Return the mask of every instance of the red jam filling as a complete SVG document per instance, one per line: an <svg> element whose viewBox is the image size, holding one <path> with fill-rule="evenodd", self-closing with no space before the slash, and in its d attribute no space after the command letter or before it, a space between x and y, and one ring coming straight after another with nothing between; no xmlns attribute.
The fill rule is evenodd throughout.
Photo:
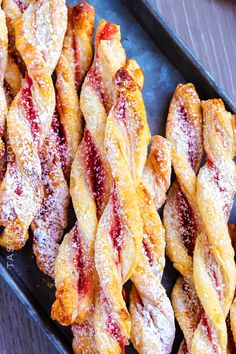
<svg viewBox="0 0 236 354"><path fill-rule="evenodd" d="M185 339L184 342L181 349L182 349L181 354L189 354L189 353Z"/></svg>
<svg viewBox="0 0 236 354"><path fill-rule="evenodd" d="M122 228L122 221L119 213L121 208L120 204L119 199L115 185L114 184L111 194L111 205L112 209L111 214L111 222L110 237L111 237L114 249L117 251L116 264L120 263L121 257L121 252L123 248L124 242Z"/></svg>
<svg viewBox="0 0 236 354"><path fill-rule="evenodd" d="M96 64L93 64L88 73L87 78L87 79L90 84L96 91L100 99L100 100L104 106L107 113L109 112L109 104L102 78L97 69ZM111 40L116 37L117 33L117 26L111 23L107 22L96 39L96 45L98 46L99 41L102 40Z"/></svg>
<svg viewBox="0 0 236 354"><path fill-rule="evenodd" d="M195 243L197 235L197 230L198 226L195 217L194 213L187 200L181 190L179 189L177 193L176 200L176 205L178 213L178 217L180 225L180 231L181 235L184 245L187 250L188 254L193 257L194 246L195 248Z"/></svg>
<svg viewBox="0 0 236 354"><path fill-rule="evenodd" d="M115 320L114 320L110 314L108 314L107 319L106 325L107 331L112 337L114 337L119 344L121 349L121 353L125 353L125 351L124 349L126 344L126 340L124 336L122 335L121 330L119 326Z"/></svg>
<svg viewBox="0 0 236 354"><path fill-rule="evenodd" d="M190 121L188 112L186 108L182 103L179 108L178 117L178 118L180 125L182 131L187 138L188 144L188 151L189 161L190 163L192 168L194 168L196 163L197 157L197 140L194 132L194 128L191 123Z"/></svg>
<svg viewBox="0 0 236 354"><path fill-rule="evenodd" d="M105 109L108 114L109 109L108 106L108 100L103 86L103 82L102 78L98 72L98 71L95 65L93 65L89 71L87 78L89 83L94 89L99 97L99 98Z"/></svg>
<svg viewBox="0 0 236 354"><path fill-rule="evenodd" d="M211 170L213 170L214 174L214 180L216 184L219 189L220 192L225 192L226 190L220 183L220 172L218 168L216 166L213 160L207 155L206 158L208 165Z"/></svg>
<svg viewBox="0 0 236 354"><path fill-rule="evenodd" d="M121 353L122 353L126 352L124 350L126 344L127 346L127 341L125 337L123 335L120 328L118 323L116 321L112 316L112 313L109 302L105 296L104 292L101 287L101 292L100 294L101 298L100 298L105 310L106 314L106 330L110 336L111 335L119 344L121 349Z"/></svg>
<svg viewBox="0 0 236 354"><path fill-rule="evenodd" d="M6 150L3 150L2 154L1 152L0 155L0 185L3 180L6 172L7 166L7 157Z"/></svg>
<svg viewBox="0 0 236 354"><path fill-rule="evenodd" d="M59 154L63 171L64 175L67 181L69 179L70 171L70 165L68 159L67 143L65 129L64 131L64 127L61 123L58 111L55 109L52 121L52 128L55 134L56 134L57 144L57 150Z"/></svg>
<svg viewBox="0 0 236 354"><path fill-rule="evenodd" d="M104 40L111 40L116 38L118 31L118 29L116 25L112 23L108 22L106 22L106 24L104 26L97 39L97 41Z"/></svg>
<svg viewBox="0 0 236 354"><path fill-rule="evenodd" d="M78 20L79 14L84 10L81 10L79 6L72 8L73 13L72 18L72 30L73 36L72 38L73 44L72 44L74 52L74 59L75 79L75 85L77 90L78 90L81 82L80 60L80 49L78 43L76 39L77 35L75 31L75 24ZM79 5L83 6L83 3L79 4Z"/></svg>
<svg viewBox="0 0 236 354"><path fill-rule="evenodd" d="M122 288L122 295L125 302L126 300L126 293L124 288Z"/></svg>
<svg viewBox="0 0 236 354"><path fill-rule="evenodd" d="M23 0L14 0L14 1L19 8L21 12L24 12L25 8L25 1Z"/></svg>
<svg viewBox="0 0 236 354"><path fill-rule="evenodd" d="M74 54L74 58L75 76L75 86L78 91L80 85L81 79L80 64L79 66L80 60L80 53L78 45L76 41L75 36L73 36L73 42Z"/></svg>
<svg viewBox="0 0 236 354"><path fill-rule="evenodd" d="M147 257L150 265L153 266L154 262L154 260L152 254L152 253L148 244L144 238L143 239L143 246L145 253L145 254Z"/></svg>
<svg viewBox="0 0 236 354"><path fill-rule="evenodd" d="M23 192L22 187L19 185L18 185L15 190L15 193L19 196L21 196Z"/></svg>
<svg viewBox="0 0 236 354"><path fill-rule="evenodd" d="M83 145L85 165L87 174L89 178L92 191L96 203L97 209L97 215L99 219L104 207L104 199L106 180L106 174L102 160L100 154L88 129L86 127L84 131Z"/></svg>
<svg viewBox="0 0 236 354"><path fill-rule="evenodd" d="M77 223L76 224L73 231L73 240L76 245L77 250L76 259L76 266L77 270L79 273L78 286L78 290L79 294L84 294L88 291L89 285L89 265L87 261L86 260L86 254L81 238Z"/></svg>
<svg viewBox="0 0 236 354"><path fill-rule="evenodd" d="M206 334L208 337L209 341L211 344L214 352L218 352L217 351L216 345L213 340L213 335L209 319L206 314L203 308L202 313L201 323L204 328L204 330Z"/></svg>
<svg viewBox="0 0 236 354"><path fill-rule="evenodd" d="M21 102L24 108L25 117L29 122L34 140L38 141L41 130L39 117L37 107L36 108L32 99L32 88L33 82L27 71L25 78L22 89L21 94Z"/></svg>

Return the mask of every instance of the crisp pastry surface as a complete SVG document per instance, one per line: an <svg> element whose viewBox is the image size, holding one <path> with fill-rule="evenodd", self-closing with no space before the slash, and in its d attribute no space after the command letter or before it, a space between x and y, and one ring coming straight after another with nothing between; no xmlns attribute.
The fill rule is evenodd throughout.
<svg viewBox="0 0 236 354"><path fill-rule="evenodd" d="M135 187L140 183L140 179L144 167L150 135L149 129L147 124L145 108L143 103L141 89L136 80L135 73L141 69L132 61L128 61L125 66L118 70L115 77L115 82L118 92L117 99L108 116L105 134L105 142L106 152L113 178L113 185L109 201L99 222L95 245L95 261L100 283L100 292L97 296L95 318L96 341L99 352L109 353L112 349L115 353L120 353L129 342L131 324L129 314L123 297L122 286L128 280L133 273L139 259L142 244L143 226Z"/></svg>
<svg viewBox="0 0 236 354"><path fill-rule="evenodd" d="M65 237L60 247L55 268L56 299L52 308L52 317L65 326L85 319L93 302L94 290L96 283L96 276L94 264L94 243L98 221L103 211L109 197L111 174L104 151L104 135L107 113L113 103L113 98L115 90L113 86L113 78L116 72L125 62L125 54L120 42L120 34L119 27L103 20L99 24L97 29L94 61L85 79L81 93L80 102L86 125L83 138L78 148L72 168L70 187L73 204L77 218L77 222L73 229ZM84 323L84 328L89 327Z"/></svg>
<svg viewBox="0 0 236 354"><path fill-rule="evenodd" d="M171 101L167 120L166 133L167 139L171 142L172 150L172 162L177 179L172 185L168 193L163 215L166 234L166 251L175 268L179 271L182 276L178 279L173 289L172 296L172 302L177 320L184 334L185 341L180 348L191 348L191 344L194 331L198 325L200 313L199 303L193 281L193 254L196 237L201 227L201 219L196 198L196 192L197 180L196 173L199 167L202 157L203 152L202 139L202 116L200 100L192 84L178 85Z"/></svg>
<svg viewBox="0 0 236 354"><path fill-rule="evenodd" d="M92 59L92 38L94 23L94 9L85 2L82 2L75 7L68 10L67 30L64 41L60 58L56 68L56 107L54 113L50 131L45 140L40 156L42 172L42 180L44 191L44 199L39 211L35 216L31 228L33 232L33 248L39 268L47 275L54 277L54 266L59 247L60 242L67 224L67 219L69 199L69 188L67 184L71 171L71 165L75 156L76 150L81 139L82 131L82 114L80 110L78 95L77 91L81 85L85 74L88 69Z"/></svg>
<svg viewBox="0 0 236 354"><path fill-rule="evenodd" d="M158 135L151 137L142 94L144 75L137 62L131 59L127 60L118 25L102 20L98 24L93 46L93 38L95 14L93 7L84 1L68 9L65 0L0 0L0 246L9 251L19 250L25 245L31 229L34 253L38 267L44 274L55 279L56 294L51 313L52 319L64 326L70 326L73 334L73 349L76 354L123 354L130 341L139 354L170 354L175 336L175 316L184 335L178 354L234 354L236 346L236 304L235 225L228 225L236 187L236 170L234 160L236 153L236 115L227 112L221 99L211 99L201 102L193 84L178 84L170 104L166 128L166 139ZM165 249L173 265L180 274L173 288L170 302L162 282L165 260ZM62 238L67 225L70 196L75 214L75 220L71 230ZM175 180L170 188L171 164L175 173ZM164 205L163 224L157 211Z"/></svg>
<svg viewBox="0 0 236 354"><path fill-rule="evenodd" d="M9 142L11 153L10 160L4 180L1 186L0 220L5 229L0 238L0 245L6 248L19 249L24 245L28 237L28 228L34 216L39 209L43 198L43 190L41 176L41 167L39 154L42 149L44 141L49 131L55 106L55 94L51 75L57 63L61 51L63 38L66 28L66 17L67 11L64 0L56 0L49 3L42 1L31 3L23 15L15 24L15 31L16 46L26 65L27 71L20 91L12 102L10 106L7 118L7 123ZM48 26L47 36L42 30L42 26Z"/></svg>
<svg viewBox="0 0 236 354"><path fill-rule="evenodd" d="M171 161L170 156L170 143L160 136L154 136L152 140L152 147L145 166L145 183L138 186L137 192L143 223L143 233L142 250L138 264L131 279L134 284L131 293L130 305L131 321L131 341L139 353L170 353L172 348L175 333L174 314L169 300L161 283L165 262L165 232L157 211L161 206L165 199L165 193L169 186L170 182L170 165Z"/></svg>
<svg viewBox="0 0 236 354"><path fill-rule="evenodd" d="M198 177L197 188L197 200L204 226L201 233L197 237L194 255L193 267L194 281L198 296L202 305L202 311L201 320L194 334L192 346L192 353L216 352L225 353L227 346L227 336L226 319L234 296L236 281L236 271L234 258L234 254L228 230L228 221L232 207L236 186L236 173L235 164L232 159L234 158L234 150L233 117L225 108L222 100L218 99L207 100L202 102L204 122L204 147L206 154L206 163L200 170Z"/></svg>
<svg viewBox="0 0 236 354"><path fill-rule="evenodd" d="M196 173L202 159L203 148L202 141L202 117L200 100L192 84L178 85L172 99L169 110L166 129L166 133L167 139L172 143L172 160L173 166L177 179L170 188L164 211L164 223L166 231L167 253L168 256L174 264L175 268L183 275L187 277L191 277L192 271L192 259L195 239L198 231L200 218L196 200L196 186L197 180Z"/></svg>
<svg viewBox="0 0 236 354"><path fill-rule="evenodd" d="M226 353L227 339L226 318L232 302L235 289L235 270L234 255L229 236L227 224L235 191L235 166L232 160L234 153L233 115L227 112L221 100L209 100L202 103L204 121L203 130L203 145L207 156L205 165L201 168L198 176L189 174L181 170L184 163L178 159L180 140L177 145L174 139L176 131L168 131L173 121L172 107L170 107L167 126L167 135L172 143L173 163L181 192L185 199L181 201L181 208L177 206L177 215L181 213L181 209L185 208L181 219L185 223L176 230L174 221L176 210L172 209L170 203L174 203L173 191L178 194L175 184L170 191L164 212L164 220L167 233L167 252L182 275L178 280L173 290L172 301L177 319L184 333L185 340L181 345L178 353ZM174 246L184 246L187 252L182 252L182 258L175 254ZM181 233L179 238L173 238L171 231L174 226L175 236L177 230ZM187 117L189 118L193 112L189 111ZM171 105L176 101L174 96ZM174 114L178 120L178 114Z"/></svg>

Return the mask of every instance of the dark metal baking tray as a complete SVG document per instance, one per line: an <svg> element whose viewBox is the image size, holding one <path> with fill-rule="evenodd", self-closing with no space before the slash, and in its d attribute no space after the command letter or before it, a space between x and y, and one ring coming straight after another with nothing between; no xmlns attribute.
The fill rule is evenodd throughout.
<svg viewBox="0 0 236 354"><path fill-rule="evenodd" d="M165 124L169 102L177 83L189 81L195 84L201 98L222 97L229 110L236 112L236 107L196 58L170 28L162 16L149 5L147 1L141 0L91 0L90 3L96 8L96 24L101 17L121 25L122 41L128 57L136 59L145 73L145 82L143 93L152 134L165 134ZM54 287L52 287L50 279L40 273L36 266L32 250L31 240L29 240L23 250L10 255L0 249L0 275L20 300L30 315L40 327L59 353L71 353L71 337L70 330L59 326L50 319L50 310L54 297ZM176 278L176 274L171 265L167 262L163 282L169 294ZM177 338L172 352L177 354L178 343L181 339L181 335L178 330ZM75 5L78 1L67 1L68 5ZM71 217L70 226L74 221ZM128 352L134 352L131 348Z"/></svg>

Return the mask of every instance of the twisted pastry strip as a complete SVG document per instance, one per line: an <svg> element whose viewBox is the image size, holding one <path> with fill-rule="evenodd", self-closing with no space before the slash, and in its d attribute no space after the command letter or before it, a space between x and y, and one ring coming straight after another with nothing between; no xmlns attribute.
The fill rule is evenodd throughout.
<svg viewBox="0 0 236 354"><path fill-rule="evenodd" d="M202 143L202 118L200 100L192 84L181 85L180 83L177 87L172 99L169 110L166 131L167 139L172 143L172 157L173 165L177 180L172 186L169 191L167 201L164 210L164 224L166 231L167 253L175 268L183 275L189 279L192 275L192 258L196 236L201 228L200 218L196 198L196 184L197 180L196 173L199 167L202 157L203 150Z"/></svg>
<svg viewBox="0 0 236 354"><path fill-rule="evenodd" d="M192 84L178 85L174 94L170 105L167 123L167 137L172 145L172 160L177 179L173 184L169 191L167 201L164 210L164 226L166 231L167 253L170 259L174 262L174 266L178 269L183 276L178 279L174 287L172 295L172 302L175 314L186 339L188 343L183 343L182 348L186 347L191 348L191 343L193 334L199 322L200 306L193 283L192 274L192 259L196 236L201 229L201 220L196 199L196 173L202 158L202 118L200 100Z"/></svg>
<svg viewBox="0 0 236 354"><path fill-rule="evenodd" d="M28 237L28 228L34 216L39 209L42 201L43 195L41 176L41 167L39 155L46 137L49 131L55 106L55 97L53 84L51 76L59 57L66 26L66 8L64 0L55 0L48 2L39 1L30 5L16 24L16 45L24 60L27 68L27 72L20 91L12 102L7 119L9 138L9 142L14 155L7 167L7 172L1 187L1 224L5 226L5 231L1 234L0 245L9 249L19 249L24 245ZM44 25L48 26L48 32L42 31Z"/></svg>
<svg viewBox="0 0 236 354"><path fill-rule="evenodd" d="M13 99L20 90L22 83L22 76L25 72L25 65L23 60L19 52L16 48L15 41L15 25L18 19L22 18L23 12L28 8L29 4L35 2L34 0L3 0L2 5L4 12L5 12L8 31L8 37L9 41L8 50L8 57L6 70L5 74L4 87L9 107Z"/></svg>
<svg viewBox="0 0 236 354"><path fill-rule="evenodd" d="M5 145L3 139L4 132L5 126L5 121L7 113L7 106L6 99L3 87L4 76L6 68L7 60L7 45L8 47L7 31L5 15L1 7L1 0L0 1L0 105L1 109L0 114L0 186L6 171L6 166Z"/></svg>
<svg viewBox="0 0 236 354"><path fill-rule="evenodd" d="M8 30L9 45L8 50L8 61L6 71L6 76L5 78L9 84L15 86L14 78L11 73L12 68L17 75L16 80L20 75L25 73L25 64L16 46L15 29L15 25L17 21L21 18L24 11L26 10L30 3L37 2L34 0L2 0L2 6L4 11L6 15L7 26ZM9 75L9 82L8 80Z"/></svg>
<svg viewBox="0 0 236 354"><path fill-rule="evenodd" d="M65 141L65 147L62 147L62 164L66 180L70 175L71 165L74 159L79 144L81 140L83 131L82 126L82 113L80 109L79 100L77 92L80 88L86 74L91 64L93 54L92 45L92 39L94 27L94 8L85 2L81 2L76 6L68 9L68 21L67 30L60 58L56 68L56 72L57 78L56 82L57 96L57 109L60 119L63 131L63 137Z"/></svg>
<svg viewBox="0 0 236 354"><path fill-rule="evenodd" d="M71 165L82 134L82 115L80 110L77 89L79 89L85 74L92 59L92 39L94 23L94 9L85 2L82 2L75 7L68 10L68 24L61 55L56 69L57 79L56 83L57 91L57 109L54 114L51 130L45 141L44 146L40 155L42 170L42 179L44 187L44 199L40 211L37 213L31 226L33 233L33 248L39 268L49 276L54 277L54 269L55 259L58 252L59 246L64 230L67 225L67 214L69 199L69 192L66 181L70 175Z"/></svg>
<svg viewBox="0 0 236 354"><path fill-rule="evenodd" d="M60 135L60 121L57 115L54 114L51 128L48 135L45 140L43 147L40 153L40 157L42 172L42 180L44 192L44 197L40 209L36 214L31 224L31 229L33 233L33 249L39 269L52 278L54 277L54 268L55 260L59 247L59 243L63 235L63 232L67 225L68 218L69 194L69 189L63 173L60 157L60 146L61 142Z"/></svg>
<svg viewBox="0 0 236 354"><path fill-rule="evenodd" d="M226 111L223 102L218 98L202 102L204 121L204 146L206 153L206 163L200 170L198 178L197 191L197 199L202 218L204 225L202 232L198 235L196 242L193 262L194 266L193 270L195 287L203 308L200 322L194 334L191 350L192 353L226 353L227 341L227 330L225 321L231 305L235 291L236 277L236 271L234 259L234 252L232 247L227 224L232 206L236 184L236 174L235 165L232 160L234 156L234 145L232 123L232 115Z"/></svg>
<svg viewBox="0 0 236 354"><path fill-rule="evenodd" d="M94 324L95 308L94 303L91 307L87 317L85 321L81 323L77 323L72 325L73 341L72 346L75 354L98 354L97 346L95 338L95 328ZM99 291L99 289L96 290Z"/></svg>
<svg viewBox="0 0 236 354"><path fill-rule="evenodd" d="M120 31L118 26L102 20L99 24L96 35L95 58L82 86L81 99L81 107L86 123L86 127L84 131L84 136L76 154L72 167L71 180L71 195L77 218L77 222L71 232L65 236L59 250L55 265L56 300L52 308L52 318L64 325L68 325L85 319L92 304L95 282L94 251L94 242L98 221L108 201L111 183L111 175L104 151L104 132L108 112L115 96L115 88L113 82L115 73L125 62L125 54L120 42Z"/></svg>
<svg viewBox="0 0 236 354"><path fill-rule="evenodd" d="M95 262L100 284L100 292L96 299L95 322L97 350L101 353L121 353L128 342L130 335L130 317L123 297L122 286L130 278L136 267L142 247L143 227L136 191L136 187L140 184L145 162L150 135L141 91L136 75L142 75L141 70L135 62L129 61L126 66L118 70L115 79L118 91L118 99L110 112L107 120L105 142L106 150L114 181L109 202L100 220L95 243Z"/></svg>
<svg viewBox="0 0 236 354"><path fill-rule="evenodd" d="M152 181L152 185L146 184L144 188L138 188L139 203L144 226L143 234L144 232L142 252L137 266L134 273L131 278L134 284L131 293L130 306L130 310L132 322L131 333L131 340L134 346L139 353L170 353L175 334L174 315L170 302L161 283L162 276L165 263L165 232L156 208L160 208L164 200L165 193L169 186L171 169L170 148L170 143L160 136L154 136L152 143L152 148L146 163L145 172L146 181ZM154 203L151 191L160 191L162 185L162 189L161 194L156 196L157 201L161 197L160 205ZM153 171L156 174L157 182L153 181ZM153 170L149 169L152 162ZM147 177L150 173L150 178Z"/></svg>

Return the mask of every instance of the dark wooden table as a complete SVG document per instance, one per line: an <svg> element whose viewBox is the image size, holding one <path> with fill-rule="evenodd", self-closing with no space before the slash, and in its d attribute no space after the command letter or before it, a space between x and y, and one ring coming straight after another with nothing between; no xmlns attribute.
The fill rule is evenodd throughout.
<svg viewBox="0 0 236 354"><path fill-rule="evenodd" d="M234 81L236 70L236 0L149 0L166 18L177 33L199 58L202 62L223 87L228 95L236 102L236 85ZM20 303L3 282L0 279L0 354L52 354L56 353L48 341L27 314Z"/></svg>

